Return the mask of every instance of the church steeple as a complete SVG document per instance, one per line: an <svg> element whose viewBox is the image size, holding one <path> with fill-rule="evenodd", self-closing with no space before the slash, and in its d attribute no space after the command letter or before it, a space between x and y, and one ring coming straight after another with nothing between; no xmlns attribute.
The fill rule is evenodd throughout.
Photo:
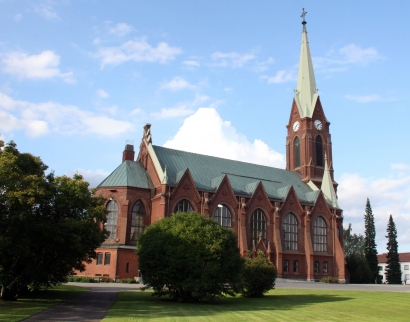
<svg viewBox="0 0 410 322"><path fill-rule="evenodd" d="M295 90L294 98L298 108L299 112L301 118L306 117L312 117L313 112L315 107L318 96L318 92L315 79L312 61L310 51L306 26L305 16L307 12L303 9L302 16L303 20L302 24L303 26L301 48L300 54L298 75L297 86Z"/></svg>
<svg viewBox="0 0 410 322"><path fill-rule="evenodd" d="M330 131L329 132L330 124L326 117L318 94L306 28L306 23L305 18L306 12L304 8L301 16L303 19L302 40L300 54L297 83L293 99L292 107L289 120L287 127L288 134L286 144L286 169L298 172L305 183L312 181L320 190L325 174L327 185L331 181L335 192L337 185L333 178L333 167L325 169L328 164L324 157L326 154L330 165L333 165L332 156L332 147Z"/></svg>

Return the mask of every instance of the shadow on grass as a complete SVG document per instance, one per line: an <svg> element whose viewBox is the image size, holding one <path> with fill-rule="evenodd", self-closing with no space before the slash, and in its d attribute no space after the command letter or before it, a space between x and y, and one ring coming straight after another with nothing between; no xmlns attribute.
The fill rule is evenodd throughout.
<svg viewBox="0 0 410 322"><path fill-rule="evenodd" d="M304 293L306 294L293 294L289 295L285 294L270 294L262 298L251 298L233 297L223 298L211 303L179 303L165 298L159 299L155 297L151 296L151 292L128 292L121 292L116 303L109 312L107 317L113 319L125 317L147 319L181 317L194 317L209 316L223 314L228 314L232 312L238 313L270 311L286 311L319 303L332 302L339 302L352 299L351 298L342 296L323 294L323 295Z"/></svg>
<svg viewBox="0 0 410 322"><path fill-rule="evenodd" d="M38 291L19 297L17 301L0 301L0 321L19 321L39 312L73 298L88 290L79 287L67 286L56 286L51 289Z"/></svg>

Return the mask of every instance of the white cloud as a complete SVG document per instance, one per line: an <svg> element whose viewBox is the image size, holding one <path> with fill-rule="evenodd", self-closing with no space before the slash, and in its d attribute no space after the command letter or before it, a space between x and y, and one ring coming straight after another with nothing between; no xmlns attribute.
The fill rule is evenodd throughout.
<svg viewBox="0 0 410 322"><path fill-rule="evenodd" d="M270 56L267 60L259 62L256 62L255 66L255 70L259 72L264 71L268 69L269 69L269 65L273 64L276 61L271 57Z"/></svg>
<svg viewBox="0 0 410 322"><path fill-rule="evenodd" d="M104 114L100 115L87 111L82 110L75 106L71 105L65 105L53 102L33 103L19 100L15 100L0 92L0 132L11 133L18 131L25 131L29 137L36 137L46 135L51 133L68 134L95 134L103 136L111 136L120 135L133 128L132 124L126 121L118 120L108 117Z"/></svg>
<svg viewBox="0 0 410 322"><path fill-rule="evenodd" d="M380 95L376 94L366 95L362 96L354 95L347 94L349 95L345 95L345 98L351 100L361 103L365 103L375 101L380 101L381 99Z"/></svg>
<svg viewBox="0 0 410 322"><path fill-rule="evenodd" d="M194 60L188 60L184 61L181 63L187 66L194 67L198 67L200 66L199 62L198 62Z"/></svg>
<svg viewBox="0 0 410 322"><path fill-rule="evenodd" d="M117 23L115 26L110 28L109 32L112 34L114 34L121 37L125 35L133 30L133 27L130 25L126 23Z"/></svg>
<svg viewBox="0 0 410 322"><path fill-rule="evenodd" d="M100 169L94 170L76 169L75 171L71 171L66 175L70 177L71 177L75 174L79 174L82 175L85 181L89 182L90 186L88 187L93 188L94 188L98 186L106 177L111 173Z"/></svg>
<svg viewBox="0 0 410 322"><path fill-rule="evenodd" d="M20 22L22 18L22 14L18 13L19 14L14 15L14 18L13 16L14 21L19 22Z"/></svg>
<svg viewBox="0 0 410 322"><path fill-rule="evenodd" d="M167 108L163 108L158 112L151 113L151 116L155 117L159 119L171 118L182 117L192 114L195 110L197 108L201 105L209 100L209 97L205 95L196 94L195 99L191 102L181 102L173 107ZM217 102L213 104L219 104Z"/></svg>
<svg viewBox="0 0 410 322"><path fill-rule="evenodd" d="M244 66L244 65L250 61L254 60L256 57L254 54L250 53L241 54L236 52L224 53L220 52L216 52L211 55L212 60L215 61L215 66L226 67L239 68Z"/></svg>
<svg viewBox="0 0 410 322"><path fill-rule="evenodd" d="M293 71L289 71L281 70L277 72L275 76L271 76L271 77L267 76L263 76L260 78L267 79L268 84L275 83L282 83L296 80L296 77Z"/></svg>
<svg viewBox="0 0 410 322"><path fill-rule="evenodd" d="M392 214L397 226L399 246L410 248L410 165L399 164L397 165L391 165L392 171L387 178L365 178L357 174L343 174L339 182L338 194L339 198L339 204L344 211L344 221L345 227L351 221L354 232L364 234L364 224L363 220L365 208L366 199L369 198L375 218L377 243L379 252L385 252L386 240L385 236L389 215Z"/></svg>
<svg viewBox="0 0 410 322"><path fill-rule="evenodd" d="M103 90L102 89L98 89L96 92L97 96L101 98L108 98L109 96L109 94Z"/></svg>
<svg viewBox="0 0 410 322"><path fill-rule="evenodd" d="M180 77L174 77L172 80L166 83L163 83L160 88L160 89L164 90L164 89L172 91L176 91L184 89L194 89L195 87L186 81L184 78Z"/></svg>
<svg viewBox="0 0 410 322"><path fill-rule="evenodd" d="M54 8L54 2L50 0L48 0L34 6L34 10L42 17L47 20L52 21L60 21L61 19L57 12Z"/></svg>
<svg viewBox="0 0 410 322"><path fill-rule="evenodd" d="M129 113L129 115L133 116L138 115L143 115L146 113L140 108L136 108L132 110Z"/></svg>
<svg viewBox="0 0 410 322"><path fill-rule="evenodd" d="M380 54L379 54L375 48L371 47L363 49L358 46L354 44L350 44L340 49L339 52L340 55L346 63L362 63L367 64L367 63L375 61L381 58Z"/></svg>
<svg viewBox="0 0 410 322"><path fill-rule="evenodd" d="M116 65L129 61L142 62L153 62L166 63L170 60L172 60L183 51L177 47L170 47L167 43L163 42L158 43L156 47L151 46L147 41L145 37L140 39L130 40L117 47L103 47L99 48L95 56L101 60L102 67L109 64Z"/></svg>
<svg viewBox="0 0 410 322"><path fill-rule="evenodd" d="M313 57L314 64L316 70L324 69L328 71L346 71L348 66L356 64L365 65L383 59L383 57L374 47L362 48L354 44L350 44L341 48L337 51L332 50L327 53L325 57Z"/></svg>
<svg viewBox="0 0 410 322"><path fill-rule="evenodd" d="M60 78L67 82L72 83L74 82L73 73L71 72L62 73L59 68L60 61L60 57L52 51L47 50L35 55L29 55L23 52L11 52L4 55L1 61L3 66L3 72L7 73L22 79L43 79Z"/></svg>
<svg viewBox="0 0 410 322"><path fill-rule="evenodd" d="M254 163L259 164L283 168L285 165L285 159L283 155L269 148L266 143L258 139L251 142L242 134L237 132L230 122L222 119L215 108L199 108L194 114L185 119L184 123L175 136L164 144L165 147L178 149L191 152Z"/></svg>

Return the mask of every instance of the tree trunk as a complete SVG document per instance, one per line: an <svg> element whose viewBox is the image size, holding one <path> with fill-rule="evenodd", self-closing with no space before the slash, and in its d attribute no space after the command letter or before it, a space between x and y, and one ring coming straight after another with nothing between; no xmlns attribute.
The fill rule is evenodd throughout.
<svg viewBox="0 0 410 322"><path fill-rule="evenodd" d="M1 288L0 294L0 298L5 301L9 301L13 300L13 301L17 300L17 294L14 290L7 288L2 285Z"/></svg>

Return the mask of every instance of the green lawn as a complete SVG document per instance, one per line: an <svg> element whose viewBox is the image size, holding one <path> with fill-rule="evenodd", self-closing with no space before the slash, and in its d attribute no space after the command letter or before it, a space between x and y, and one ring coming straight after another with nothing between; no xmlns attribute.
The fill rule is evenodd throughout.
<svg viewBox="0 0 410 322"><path fill-rule="evenodd" d="M0 301L0 321L21 321L21 320L62 302L72 298L87 290L83 288L74 286L63 285L61 286L57 286L49 290L40 291L20 298L16 301Z"/></svg>
<svg viewBox="0 0 410 322"><path fill-rule="evenodd" d="M267 296L261 299L225 298L210 304L194 304L176 303L166 299L159 299L152 297L150 291L125 291L120 293L116 303L109 312L103 322L128 321L219 321L225 322L234 321L339 321L410 321L410 293L377 292L357 291L333 291L313 290L277 289L269 292Z"/></svg>

